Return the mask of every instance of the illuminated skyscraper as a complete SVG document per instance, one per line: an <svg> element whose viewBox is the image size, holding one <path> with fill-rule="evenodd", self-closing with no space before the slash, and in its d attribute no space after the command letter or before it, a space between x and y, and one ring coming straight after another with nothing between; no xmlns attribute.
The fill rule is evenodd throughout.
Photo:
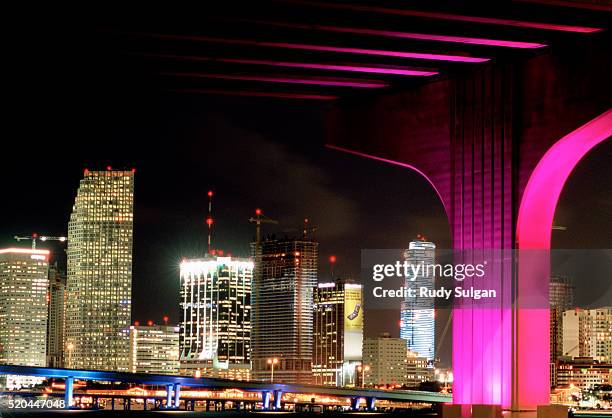
<svg viewBox="0 0 612 418"><path fill-rule="evenodd" d="M180 326L180 373L193 375L198 369L202 375L244 380L250 380L251 297L251 288L253 273L253 262L248 259L229 257L208 257L201 259L193 259L185 260L180 264L181 296L180 304L183 316Z"/></svg>
<svg viewBox="0 0 612 418"><path fill-rule="evenodd" d="M555 362L557 358L563 355L563 312L569 310L574 306L573 301L574 286L569 278L554 276L550 278L549 290L550 312L550 345L551 363Z"/></svg>
<svg viewBox="0 0 612 418"><path fill-rule="evenodd" d="M434 298L407 298L402 302L400 316L401 323L400 332L400 337L406 341L408 350L417 353L420 357L425 357L432 362L434 358L435 319ZM404 255L409 264L430 266L435 263L435 251L436 247L434 243L420 240L411 241ZM433 274L433 269L422 268L416 277L410 276L406 277L406 287L417 288L425 287L429 289L435 289L435 278Z"/></svg>
<svg viewBox="0 0 612 418"><path fill-rule="evenodd" d="M48 286L48 265L49 251L40 249L8 248L0 250L0 364L24 365L29 366L46 366L47 301L46 297ZM14 376L0 376L0 386L10 389L34 384L40 382L42 378L37 378Z"/></svg>
<svg viewBox="0 0 612 418"><path fill-rule="evenodd" d="M333 282L329 283L319 283L314 293L313 360L314 384L338 386L354 386L356 382L355 371L362 359L363 329L363 311L362 286L358 284L342 282Z"/></svg>
<svg viewBox="0 0 612 418"><path fill-rule="evenodd" d="M130 366L129 371L133 373L168 374L178 374L179 368L179 328L175 326L161 325L152 325L148 326L130 326Z"/></svg>
<svg viewBox="0 0 612 418"><path fill-rule="evenodd" d="M66 276L56 264L49 267L49 287L48 296L49 300L48 307L47 334L47 366L52 367L63 367L64 339L65 310L66 294Z"/></svg>
<svg viewBox="0 0 612 418"><path fill-rule="evenodd" d="M311 383L313 379L312 371L313 349L313 291L317 284L318 243L306 238L301 239L268 239L253 245L256 265L256 275L253 282L252 351L253 379L263 381L271 381L273 368L274 381L290 383Z"/></svg>
<svg viewBox="0 0 612 418"><path fill-rule="evenodd" d="M110 170L104 171L86 171L79 187L68 226L68 263L66 319L65 325L66 367L118 371L127 371L129 366L129 325L131 321L131 306L134 172Z"/></svg>

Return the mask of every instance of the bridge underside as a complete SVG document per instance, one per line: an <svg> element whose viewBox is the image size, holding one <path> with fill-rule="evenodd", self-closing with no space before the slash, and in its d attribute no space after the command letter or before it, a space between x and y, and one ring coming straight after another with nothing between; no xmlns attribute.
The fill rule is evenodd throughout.
<svg viewBox="0 0 612 418"><path fill-rule="evenodd" d="M454 249L461 250L486 249L549 249L552 218L560 191L571 170L585 153L612 134L611 101L600 92L611 90L610 77L600 70L611 65L604 45L595 39L582 42L522 60L495 63L402 93L390 94L376 99L339 103L334 109L330 124L328 143L330 148L413 168L428 178L442 200L449 218ZM497 305L481 308L474 302L465 302L453 310L453 340L454 402L464 404L496 404L512 410L530 410L549 401L549 340L548 285L550 264L509 260L496 266L499 280ZM574 142L556 155L573 156L564 163L550 164L545 168L535 169L557 141L586 124L572 136ZM546 217L536 211L520 214L524 204L549 209ZM534 183L538 183L537 192L525 194ZM516 234L522 219L523 235ZM473 251L470 262L478 262Z"/></svg>

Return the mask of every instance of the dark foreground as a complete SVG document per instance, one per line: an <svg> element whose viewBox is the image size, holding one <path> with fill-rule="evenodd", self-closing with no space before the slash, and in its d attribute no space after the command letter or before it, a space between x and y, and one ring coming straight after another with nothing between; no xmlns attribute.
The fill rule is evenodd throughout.
<svg viewBox="0 0 612 418"><path fill-rule="evenodd" d="M154 411L92 410L47 410L43 409L37 410L10 410L2 409L0 413L0 417L5 418L55 417L62 418L70 417L87 418L100 418L123 417L137 418L154 417L162 418L173 417L189 418L193 417L222 418L263 418L284 415L293 418L309 418L315 416L322 418L346 417L347 418L374 415L380 417L427 417L432 418L438 415L434 413L419 411L375 412L327 412L323 413L293 412L265 412L261 411L255 412L237 412L233 411L215 412L169 411ZM573 415L577 418L612 418L612 410L606 411L578 411ZM536 413L526 413L517 415L527 418L536 418ZM504 413L504 417L510 414Z"/></svg>
<svg viewBox="0 0 612 418"><path fill-rule="evenodd" d="M87 410L34 410L30 409L26 410L7 410L5 409L0 411L0 416L5 418L12 417L20 418L41 417L55 417L102 418L121 417L140 418L151 417L155 418L176 417L186 418L195 417L220 418L256 418L277 417L280 415L285 415L292 418L303 418L315 416L324 417L331 417L343 416L348 418L352 416L354 417L370 415L396 417L414 416L415 417L435 417L437 414L430 413L401 411L403 412L330 412L322 413L292 412L265 412L261 411L255 412L237 412L233 411L217 412L170 411L159 411Z"/></svg>

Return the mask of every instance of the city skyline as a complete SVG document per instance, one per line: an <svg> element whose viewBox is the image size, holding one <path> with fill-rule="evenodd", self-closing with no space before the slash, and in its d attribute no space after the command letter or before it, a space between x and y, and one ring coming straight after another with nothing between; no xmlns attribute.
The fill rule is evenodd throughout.
<svg viewBox="0 0 612 418"><path fill-rule="evenodd" d="M234 228L243 230L244 239L248 244L252 239L252 227L245 221L243 229L235 226L240 223L228 219L228 213L235 213L235 208L229 208L228 211L218 203L215 218L215 233L214 240L215 244L220 243L227 243L227 229L230 228L230 232L234 232ZM147 311L147 305L138 301L138 298L147 298L139 290L133 313L134 320L138 320L145 321L149 319L160 322L162 316L168 315L176 323L178 323L178 309L173 308L173 304L171 300L157 297L161 304L166 304L166 308L157 312ZM205 253L206 230L203 221L205 214L205 193L203 188L201 201L202 203L201 218L194 221L200 224L200 230L192 228L185 235L196 236L194 240L199 242L197 250L185 251L181 254L190 253L196 255ZM385 323L380 320L386 316L386 312L380 312L373 310L369 319L366 323L365 331L366 335L376 335L372 330L381 327L395 335L399 335L399 330L394 323ZM178 267L179 259L177 254L177 259L165 259L165 264L163 268L167 269L167 273L163 275L161 284L167 289L162 293L166 294L168 289L178 288L174 282L166 277L174 274L173 269L175 262ZM61 253L64 247L62 244L39 243L39 247L41 245L51 250L55 255L51 257L53 261L61 261ZM347 259L340 255L338 265L336 268L341 274L347 272L346 265L354 262L354 260ZM320 263L319 273L323 281L329 272L326 261ZM349 158L351 164L361 164L370 165L370 169L380 168L374 163L368 161L356 160ZM553 237L557 236L559 241L567 241L565 231L554 232ZM223 190L219 189L216 197L224 205L226 197ZM449 353L448 347L443 346L441 352L441 357L448 359ZM251 205L243 204L243 210L247 216L252 209ZM39 231L56 231L60 228L44 227L39 227ZM8 245L14 245L18 244L5 236L4 242ZM577 292L578 306L580 306L580 286L578 286ZM584 178L580 179L580 172L578 169L578 184L584 183ZM141 258L137 257L135 262L137 266L143 266L140 262ZM328 251L328 254L341 254L343 251ZM273 207L265 213L273 213L276 209ZM135 288L139 287L139 280L136 280L134 284ZM601 239L605 237L605 228L604 233L597 236ZM267 225L264 230L275 230ZM326 247L326 240L322 240L322 246ZM394 169L389 171L388 175L393 174ZM138 203L134 209L138 212ZM136 212L136 222L138 222L138 214ZM558 210L563 213L563 206ZM135 240L140 239L137 233ZM338 156L338 158L348 158L343 156ZM589 173L583 173L583 177ZM437 329L437 335L441 331ZM146 286L148 292L150 287ZM605 206L600 209L605 210ZM442 239L443 244L446 240ZM326 256L321 258L325 260ZM582 291L584 295L584 286ZM138 195L136 201L138 202Z"/></svg>

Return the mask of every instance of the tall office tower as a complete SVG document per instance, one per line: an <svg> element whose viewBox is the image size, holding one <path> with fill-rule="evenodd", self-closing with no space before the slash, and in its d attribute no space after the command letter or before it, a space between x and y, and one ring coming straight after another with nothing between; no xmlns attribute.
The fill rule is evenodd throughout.
<svg viewBox="0 0 612 418"><path fill-rule="evenodd" d="M112 170L105 171L86 171L78 189L68 228L68 263L66 317L65 323L66 367L118 371L127 371L129 366L129 327L131 320L131 300L132 264L134 172Z"/></svg>
<svg viewBox="0 0 612 418"><path fill-rule="evenodd" d="M612 307L603 307L599 308L586 310L577 309L564 312L563 317L563 351L565 356L576 357L589 357L597 361L608 363L612 362Z"/></svg>
<svg viewBox="0 0 612 418"><path fill-rule="evenodd" d="M435 352L435 307L433 298L407 298L401 303L400 320L400 337L406 341L408 350L415 352L422 357L426 357L429 361L433 361ZM434 243L421 240L410 241L409 247L404 253L405 260L410 264L427 266L435 263L435 251L436 247ZM406 276L406 287L415 288L425 287L429 289L435 289L435 278L433 274L433 269L422 268L416 276Z"/></svg>
<svg viewBox="0 0 612 418"><path fill-rule="evenodd" d="M407 371L406 362L408 350L407 351L405 339L391 337L389 333L384 333L376 338L365 338L363 344L363 367L362 369L364 386L381 385L396 385L405 383Z"/></svg>
<svg viewBox="0 0 612 418"><path fill-rule="evenodd" d="M130 326L130 352L129 371L133 373L165 374L170 375L178 374L179 370L179 327L164 325L141 326Z"/></svg>
<svg viewBox="0 0 612 418"><path fill-rule="evenodd" d="M356 382L355 370L362 360L363 326L363 307L362 288L360 284L339 281L327 283L319 283L314 292L313 357L313 369L314 383L321 385L344 386L354 386Z"/></svg>
<svg viewBox="0 0 612 418"><path fill-rule="evenodd" d="M8 248L0 250L0 364L35 366L46 366L47 302L46 298L48 286L48 267L49 251L39 249ZM0 376L0 388L13 389L38 383L43 379L39 378L13 376Z"/></svg>
<svg viewBox="0 0 612 418"><path fill-rule="evenodd" d="M250 259L231 257L218 257L208 256L202 259L186 259L180 264L181 298L180 304L183 316L180 326L180 369L182 374L194 375L198 369L202 375L242 380L250 380L251 299L251 290L254 264Z"/></svg>
<svg viewBox="0 0 612 418"><path fill-rule="evenodd" d="M47 327L47 366L59 368L63 367L64 343L65 306L66 300L66 275L56 264L49 266L48 314Z"/></svg>
<svg viewBox="0 0 612 418"><path fill-rule="evenodd" d="M563 312L569 310L574 306L573 302L574 286L569 278L554 276L550 278L549 289L550 313L550 347L551 363L555 363L558 358L563 355Z"/></svg>
<svg viewBox="0 0 612 418"><path fill-rule="evenodd" d="M300 239L267 239L253 245L253 251L256 264L256 273L253 283L252 350L253 379L263 381L274 381L290 383L312 383L313 325L313 290L317 284L318 243L308 238Z"/></svg>

